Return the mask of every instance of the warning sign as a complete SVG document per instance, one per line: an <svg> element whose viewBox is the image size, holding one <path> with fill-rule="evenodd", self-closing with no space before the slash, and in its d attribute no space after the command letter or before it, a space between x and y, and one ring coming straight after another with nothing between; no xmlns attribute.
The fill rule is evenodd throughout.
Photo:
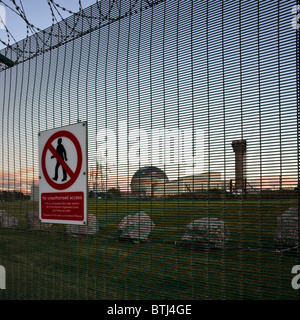
<svg viewBox="0 0 300 320"><path fill-rule="evenodd" d="M87 190L87 153L86 149L87 129L87 122L82 122L76 124L51 130L44 131L39 134L40 183L39 185L40 195L40 218L42 222L76 224L86 224Z"/></svg>

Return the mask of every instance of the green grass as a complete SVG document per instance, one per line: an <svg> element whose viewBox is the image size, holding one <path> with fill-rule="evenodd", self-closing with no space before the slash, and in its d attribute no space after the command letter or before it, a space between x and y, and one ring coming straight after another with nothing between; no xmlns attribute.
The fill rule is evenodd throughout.
<svg viewBox="0 0 300 320"><path fill-rule="evenodd" d="M0 209L4 209L19 220L19 226L12 229L0 229L0 264L6 268L7 280L7 290L0 290L0 299L186 299L297 299L297 292L291 288L291 268L300 261L295 255L274 253L273 240L277 222L276 218L290 206L297 206L297 200L275 200L253 201L249 200L213 201L126 201L91 201L89 203L89 212L95 214L99 222L100 230L97 237L73 237L65 234L63 225L55 225L52 232L27 231L25 211L38 211L38 204L31 202L1 203ZM184 233L186 225L193 220L206 216L217 217L225 221L230 231L230 241L227 249L208 251L185 248L174 244ZM114 239L118 223L128 214L134 214L139 211L145 211L156 224L151 236L152 242L137 244L119 242Z"/></svg>

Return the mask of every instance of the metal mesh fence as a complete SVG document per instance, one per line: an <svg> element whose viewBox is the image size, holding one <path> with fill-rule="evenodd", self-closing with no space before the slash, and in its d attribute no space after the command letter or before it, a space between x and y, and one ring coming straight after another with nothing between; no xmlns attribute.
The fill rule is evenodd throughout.
<svg viewBox="0 0 300 320"><path fill-rule="evenodd" d="M12 67L1 64L0 80L1 130L0 175L0 265L5 268L6 289L0 290L0 299L175 299L298 299L297 280L292 287L292 268L299 263L298 238L299 160L299 55L296 38L300 31L291 23L297 13L291 11L296 1L165 1L124 0L118 1L102 1L39 33L4 49L0 52L15 63ZM39 132L84 121L88 123L88 226L75 228L61 224L41 224L34 213L39 211L39 167L38 136Z"/></svg>

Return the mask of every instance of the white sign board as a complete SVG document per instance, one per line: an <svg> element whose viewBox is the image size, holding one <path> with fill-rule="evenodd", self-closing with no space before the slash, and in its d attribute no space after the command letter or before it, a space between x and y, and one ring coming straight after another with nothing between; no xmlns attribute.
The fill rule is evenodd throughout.
<svg viewBox="0 0 300 320"><path fill-rule="evenodd" d="M76 224L81 225L86 224L87 212L87 122L81 122L79 123L45 131L39 133L39 212L41 222L45 223Z"/></svg>

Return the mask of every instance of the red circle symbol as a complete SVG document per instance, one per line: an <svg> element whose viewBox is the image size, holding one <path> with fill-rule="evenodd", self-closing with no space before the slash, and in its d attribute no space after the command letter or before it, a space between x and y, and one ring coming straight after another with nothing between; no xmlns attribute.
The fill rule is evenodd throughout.
<svg viewBox="0 0 300 320"><path fill-rule="evenodd" d="M68 131L63 130L55 133L49 138L44 147L42 154L41 161L42 171L46 180L50 186L57 190L63 190L69 188L77 179L80 173L81 168L82 164L82 153L80 144L75 135ZM77 166L74 172L68 165L65 160L63 160L56 150L52 145L52 143L55 139L65 137L71 140L75 147L77 155ZM70 178L67 182L61 184L57 183L50 178L47 171L46 166L46 154L48 150L50 151L66 172Z"/></svg>

